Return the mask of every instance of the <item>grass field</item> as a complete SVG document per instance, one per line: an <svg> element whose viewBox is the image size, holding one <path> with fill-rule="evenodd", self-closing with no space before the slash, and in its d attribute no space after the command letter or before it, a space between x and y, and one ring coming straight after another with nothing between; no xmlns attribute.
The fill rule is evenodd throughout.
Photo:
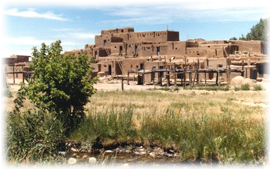
<svg viewBox="0 0 270 169"><path fill-rule="evenodd" d="M217 161L223 163L265 163L265 158L266 140L265 135L266 131L265 118L266 118L265 107L261 106L265 104L265 91L221 91L189 90L165 91L161 90L127 91L122 92L118 91L104 91L100 90L93 95L90 102L86 106L86 113L87 117L77 130L72 133L70 137L65 139L79 142L83 142L93 145L97 138L105 145L120 143L139 144L146 146L156 146L173 149L180 154L176 157L184 161L191 160L208 161L206 162ZM6 102L8 112L13 107L12 98L7 98ZM31 103L26 101L26 107L32 107ZM12 93L14 98L16 93Z"/></svg>
<svg viewBox="0 0 270 169"><path fill-rule="evenodd" d="M94 141L97 137L101 138L104 145L108 144L125 142L132 143L137 143L145 145L157 145L166 148L172 148L179 152L181 160L196 160L209 161L216 160L222 162L263 162L265 157L265 109L259 106L253 106L257 103L264 103L264 96L263 92L244 91L233 92L235 91L182 91L176 92L152 91L143 91L109 92L99 91L91 98L91 102L86 106L88 118L82 125L80 129L71 136L72 140ZM250 105L241 103L250 103Z"/></svg>

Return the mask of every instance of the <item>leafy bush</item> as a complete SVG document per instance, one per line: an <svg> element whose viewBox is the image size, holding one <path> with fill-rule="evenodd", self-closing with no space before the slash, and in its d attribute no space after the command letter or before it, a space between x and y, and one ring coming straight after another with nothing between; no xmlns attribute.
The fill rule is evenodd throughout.
<svg viewBox="0 0 270 169"><path fill-rule="evenodd" d="M7 160L11 162L24 162L28 163L43 162L50 162L58 160L58 152L61 148L61 144L64 140L64 131L62 123L57 119L53 115L53 113L47 113L37 110L28 110L28 111L17 113L19 112L11 112L7 114Z"/></svg>
<svg viewBox="0 0 270 169"><path fill-rule="evenodd" d="M258 84L254 86L254 91L259 91L263 90L262 86Z"/></svg>
<svg viewBox="0 0 270 169"><path fill-rule="evenodd" d="M35 46L33 49L33 54L31 67L35 73L32 75L28 86L22 85L20 91L20 95L29 99L39 108L43 110L47 110L49 112L56 112L56 116L60 121L64 122L67 134L75 128L84 117L84 105L88 102L90 97L94 94L95 90L92 85L96 82L96 79L91 78L91 73L92 69L90 66L92 60L88 58L86 52L75 57L73 54L62 55L61 53L62 49L60 40L47 46L43 43L41 49L37 50Z"/></svg>
<svg viewBox="0 0 270 169"><path fill-rule="evenodd" d="M250 90L250 88L249 84L245 84L241 85L241 90L248 91L246 90Z"/></svg>
<svg viewBox="0 0 270 169"><path fill-rule="evenodd" d="M236 87L235 85L234 90L236 91L240 91L241 88L240 87Z"/></svg>

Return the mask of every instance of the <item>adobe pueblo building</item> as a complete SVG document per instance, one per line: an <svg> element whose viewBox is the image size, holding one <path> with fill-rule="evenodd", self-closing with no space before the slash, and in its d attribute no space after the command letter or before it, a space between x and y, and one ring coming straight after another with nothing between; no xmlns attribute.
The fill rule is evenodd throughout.
<svg viewBox="0 0 270 169"><path fill-rule="evenodd" d="M100 77L107 76L114 78L120 78L128 81L132 80L137 81L137 84L181 85L208 84L215 84L217 85L229 83L232 78L240 75L244 77L260 81L264 78L266 65L266 43L261 41L219 40L206 41L203 39L192 39L185 41L180 41L179 32L170 30L145 32L134 32L134 28L129 27L117 29L102 30L100 35L95 35L95 45L86 44L84 49L67 51L63 54L72 54L77 55L86 52L89 57L94 58L93 69L92 75ZM29 56L14 55L6 59L6 70L8 77L12 78L15 84L15 77L23 79L29 77L32 72L29 68Z"/></svg>
<svg viewBox="0 0 270 169"><path fill-rule="evenodd" d="M167 30L163 31L139 32L134 32L134 28L129 27L117 29L102 30L100 35L95 35L95 45L86 44L84 49L69 51L64 53L73 53L76 55L86 51L89 57L94 57L95 61L92 66L94 67L93 76L105 76L109 75L117 78L121 77L128 80L135 80L140 84L164 84L170 85L171 83L176 85L180 84L184 85L187 84L202 83L206 84L212 82L217 84L229 82L231 78L241 75L246 78L261 80L264 76L266 64L266 43L261 41L220 40L206 41L203 39L193 39L185 41L180 41L178 31Z"/></svg>

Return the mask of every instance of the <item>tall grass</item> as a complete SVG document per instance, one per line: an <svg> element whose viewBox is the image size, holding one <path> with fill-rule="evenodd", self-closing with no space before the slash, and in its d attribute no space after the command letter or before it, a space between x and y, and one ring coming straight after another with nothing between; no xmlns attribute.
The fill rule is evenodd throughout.
<svg viewBox="0 0 270 169"><path fill-rule="evenodd" d="M46 113L36 109L18 113L12 112L7 113L7 134L6 132L7 143L6 147L7 147L6 155L7 161L12 162L33 163L37 163L58 162L60 157L58 155L58 151L61 150L61 143L63 143L65 138L64 137L62 123L53 117L52 114Z"/></svg>
<svg viewBox="0 0 270 169"><path fill-rule="evenodd" d="M184 161L187 160L214 161L218 161L222 163L230 163L234 162L253 163L263 162L265 157L265 124L259 120L255 121L247 118L243 115L232 115L231 110L227 107L222 108L223 114L207 114L204 110L197 112L191 112L188 114L183 114L181 110L176 111L168 108L164 113L146 112L138 116L133 115L133 108L126 107L116 112L113 108L105 109L105 113L94 110L91 110L88 117L78 130L72 134L71 139L87 141L91 141L93 145L97 139L104 144L113 144L126 142L130 144L142 144L146 146L156 145L165 148L172 148L179 152L179 158ZM133 121L136 120L139 125Z"/></svg>

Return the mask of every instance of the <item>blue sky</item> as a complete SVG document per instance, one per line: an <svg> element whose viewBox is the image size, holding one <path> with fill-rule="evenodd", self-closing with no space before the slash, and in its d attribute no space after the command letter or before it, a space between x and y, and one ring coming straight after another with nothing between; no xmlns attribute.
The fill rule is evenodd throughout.
<svg viewBox="0 0 270 169"><path fill-rule="evenodd" d="M84 1L77 0L76 2L54 1L49 1L49 3L38 4L33 1L28 2L24 4L20 3L12 3L6 4L3 12L5 20L4 38L5 46L5 58L13 54L25 54L30 55L32 46L40 47L41 42L48 44L54 41L60 39L62 40L63 50L79 49L84 48L85 44L94 44L94 35L99 34L102 29L109 29L131 26L137 31L167 30L165 29L180 31L180 40L185 40L193 38L203 38L207 40L222 39L228 39L232 37L239 37L243 34L247 34L252 26L259 22L259 18L268 18L268 5L264 4L266 2L261 0L253 1L222 1L206 0L202 1L198 0L189 1L185 0L179 1L169 1L164 2L160 1L132 1L127 3L117 0L113 1L105 1L101 0L90 4Z"/></svg>

